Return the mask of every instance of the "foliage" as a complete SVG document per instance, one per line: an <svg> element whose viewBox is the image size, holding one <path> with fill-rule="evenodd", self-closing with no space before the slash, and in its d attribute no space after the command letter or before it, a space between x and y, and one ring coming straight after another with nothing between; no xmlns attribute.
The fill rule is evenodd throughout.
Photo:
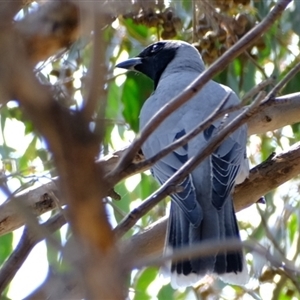
<svg viewBox="0 0 300 300"><path fill-rule="evenodd" d="M167 3L162 1L151 1L142 7L139 2L125 14L115 19L105 30L107 41L107 63L110 73L106 84L107 90L107 98L105 138L102 150L104 154L120 149L131 142L138 131L139 111L146 98L151 94L153 86L149 79L139 74L129 73L125 75L119 70L114 69L115 63L135 55L147 45L161 38L183 39L195 45L208 65L212 62L263 18L272 7L275 1L212 1L216 11L212 12L213 6L208 8L199 4L200 10L193 21L193 2L184 0L172 0ZM150 267L132 272L129 284L129 299L208 299L212 296L224 299L299 299L300 291L293 278L267 264L262 269L254 263L255 257L248 253L247 260L252 274L258 281L251 283L248 290L237 287L230 287L217 280L209 284L206 280L195 287L176 291L171 288L169 284L163 285L156 268ZM296 0L281 20L250 49L239 57L214 79L233 88L241 97L262 80L274 76L278 81L298 62L299 46L299 27L296 23L299 16L300 2ZM14 191L32 180L39 180L43 177L53 178L55 174L51 157L44 142L24 113L14 101L1 108L1 141L0 152L2 162L1 185L3 191L8 190ZM300 262L299 210L299 179L297 178L265 196L268 204L254 206L238 215L243 239L254 240L268 247L275 253L282 253L295 262ZM57 100L67 107L74 109L81 106L86 93L87 72L91 58L90 41L81 39L60 57L56 57L36 67L36 74L40 81L55 91ZM122 197L121 201L108 200L114 219L118 222L130 211L157 188L157 184L148 171L125 180L116 186L116 190ZM249 160L253 166L268 158L273 151L279 152L286 149L300 138L300 125L296 124L263 135L250 137L248 145ZM165 214L169 202L168 198L140 220L126 237L139 232ZM47 244L49 264L59 273L67 269L60 253ZM0 237L0 263L4 261L12 251L12 234ZM284 94L292 93L299 90L300 73L285 86ZM62 233L55 238L62 244L65 237Z"/></svg>

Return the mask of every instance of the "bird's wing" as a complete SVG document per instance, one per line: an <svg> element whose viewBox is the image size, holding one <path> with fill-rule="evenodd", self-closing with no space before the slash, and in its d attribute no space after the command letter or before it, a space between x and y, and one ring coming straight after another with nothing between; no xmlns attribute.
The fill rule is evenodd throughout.
<svg viewBox="0 0 300 300"><path fill-rule="evenodd" d="M178 205L193 226L199 226L203 216L201 208L197 200L196 192L193 183L191 174L176 187L179 191L171 195L172 200ZM170 177L174 175L177 170L179 170L188 159L188 145L178 148L174 151L160 160L153 166L152 171L155 178L162 184L166 182ZM177 133L174 140L178 139L185 134L184 130Z"/></svg>
<svg viewBox="0 0 300 300"><path fill-rule="evenodd" d="M226 200L232 191L236 181L237 174L238 174L242 164L244 164L245 148L241 145L240 141L237 141L233 138L241 135L235 135L231 136L222 142L222 144L213 152L211 156L212 166L212 174L213 178L212 185L213 188L212 193L212 202L214 206L218 209L222 208ZM207 140L211 137L215 128L212 124L210 127L204 134ZM244 130L243 128L238 130Z"/></svg>

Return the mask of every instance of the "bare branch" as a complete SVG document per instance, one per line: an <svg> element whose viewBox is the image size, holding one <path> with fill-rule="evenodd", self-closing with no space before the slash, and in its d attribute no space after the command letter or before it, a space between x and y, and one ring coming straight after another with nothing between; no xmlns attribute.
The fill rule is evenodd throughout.
<svg viewBox="0 0 300 300"><path fill-rule="evenodd" d="M279 81L276 85L270 92L267 97L268 99L273 98L282 90L285 86L300 70L300 62L298 62L284 77L281 81Z"/></svg>
<svg viewBox="0 0 300 300"><path fill-rule="evenodd" d="M16 210L16 202L21 203L27 207L31 211L33 215L40 215L48 211L55 209L56 205L55 201L51 198L50 193L51 191L57 195L58 191L55 183L51 182L42 186L28 191L28 189L17 195L14 198L15 203L10 200L2 204L0 210L0 235L3 235L16 229L24 225L25 223L25 217Z"/></svg>
<svg viewBox="0 0 300 300"><path fill-rule="evenodd" d="M290 94L276 98L260 105L259 112L252 116L248 123L248 135L264 133L268 131L272 131L279 128L296 123L300 121L300 93L293 93L295 94Z"/></svg>
<svg viewBox="0 0 300 300"><path fill-rule="evenodd" d="M241 100L244 104L248 100L254 97L261 91L266 87L270 85L274 84L274 80L273 78L269 78L264 80L258 84L244 95Z"/></svg>
<svg viewBox="0 0 300 300"><path fill-rule="evenodd" d="M35 232L27 228L25 228L22 236L16 248L2 267L0 271L0 295L15 275L26 259L31 251L37 243L45 238L52 233L59 229L63 225L65 224L66 220L62 214L58 214L49 220L40 226L47 231L47 236L36 235Z"/></svg>
<svg viewBox="0 0 300 300"><path fill-rule="evenodd" d="M260 196L264 195L268 192L279 186L288 180L295 177L299 174L300 156L300 143L296 143L287 151L281 153L262 163L255 167L250 171L250 175L248 179L240 185L236 186L234 197L240 200L234 204L237 211L247 207L254 203L255 199L257 200ZM270 181L269 178L273 178Z"/></svg>
<svg viewBox="0 0 300 300"><path fill-rule="evenodd" d="M105 63L106 44L103 35L103 21L98 19L95 15L91 15L94 17L94 33L93 35L94 39L93 44L93 55L91 63L88 87L89 85L88 94L83 111L84 116L87 120L91 120L92 116L96 113L96 109L98 106L100 101L101 108L99 110L100 114L102 115L97 118L104 120L105 106L104 99L106 95L104 88L106 81L106 77L107 71ZM100 126L103 131L104 126Z"/></svg>
<svg viewBox="0 0 300 300"><path fill-rule="evenodd" d="M61 193L68 205L68 216L73 233L77 237L78 247L82 247L89 255L82 257L81 271L84 275L85 292L90 294L86 297L96 298L101 292L103 298L120 299L123 295L123 279L118 271L121 267L115 247L115 238L108 222L104 205L101 200L108 192L108 186L103 179L102 169L95 164L95 158L98 154L100 141L98 136L90 130L89 125L80 112L71 112L60 106L45 87L40 84L32 71L32 67L28 62L28 58L24 49L18 42L18 35L13 28L8 27L5 31L1 31L0 40L0 53L7 51L11 57L7 60L7 55L1 56L2 73L7 70L11 73L3 78L9 78L6 90L8 99L16 99L34 124L36 129L43 135L53 156L60 180ZM101 281L97 280L100 269L106 274L105 270L111 270ZM113 288L112 284L119 288ZM101 16L97 16L101 21Z"/></svg>
<svg viewBox="0 0 300 300"><path fill-rule="evenodd" d="M21 21L16 22L16 28L20 34L19 38L24 44L28 55L33 66L40 61L45 60L58 52L71 46L78 38L82 30L88 30L92 29L89 18L95 12L105 14L117 15L125 11L132 4L130 0L117 1L119 0L101 1L77 1L48 1L39 7L37 11L32 12L24 17ZM8 1L10 7L15 6L11 13L16 14L21 6L23 1L20 0L16 1ZM102 18L101 22L109 25L113 19Z"/></svg>
<svg viewBox="0 0 300 300"><path fill-rule="evenodd" d="M158 111L145 126L140 134L130 146L121 159L116 169L109 174L109 177L114 177L130 164L144 142L153 131L162 123L164 119L199 92L204 85L215 75L224 69L233 59L239 55L255 42L263 33L269 29L272 25L281 15L291 0L279 0L277 3L268 15L256 26L227 51L214 63L206 70L179 95L173 99Z"/></svg>
<svg viewBox="0 0 300 300"><path fill-rule="evenodd" d="M128 266L131 270L133 267L138 268L151 265L163 265L167 261L171 260L174 261L184 259L188 257L191 258L203 256L211 255L212 250L220 252L227 251L232 251L244 248L252 252L255 252L266 258L273 265L278 268L282 267L290 272L293 272L300 275L299 269L294 264L283 257L277 258L271 254L270 254L268 250L258 244L254 245L253 242L247 241L242 242L241 240L233 239L220 242L221 241L204 241L200 244L175 250L173 253L162 256L154 255L141 260L134 259L134 261L128 261Z"/></svg>

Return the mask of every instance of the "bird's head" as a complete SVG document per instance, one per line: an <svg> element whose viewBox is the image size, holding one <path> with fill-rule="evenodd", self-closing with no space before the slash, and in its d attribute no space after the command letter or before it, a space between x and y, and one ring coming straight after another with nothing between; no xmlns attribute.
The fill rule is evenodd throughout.
<svg viewBox="0 0 300 300"><path fill-rule="evenodd" d="M135 57L122 62L116 65L116 67L141 72L153 80L156 89L156 87L163 73L171 74L175 72L192 71L202 72L205 68L201 57L195 47L183 41L161 41L150 45Z"/></svg>

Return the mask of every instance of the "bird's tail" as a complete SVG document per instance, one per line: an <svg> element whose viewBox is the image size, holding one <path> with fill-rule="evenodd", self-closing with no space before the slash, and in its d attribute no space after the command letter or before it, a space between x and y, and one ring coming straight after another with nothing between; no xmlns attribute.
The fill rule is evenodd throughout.
<svg viewBox="0 0 300 300"><path fill-rule="evenodd" d="M239 231L231 198L227 200L221 210L213 208L209 212L205 212L203 219L198 227L192 225L181 210L176 203L172 202L171 206L166 243L166 250L168 252L185 247L199 244L210 241L223 241L227 239L239 239ZM242 249L228 252L222 252L212 249L210 255L197 258L183 260L170 263L169 270L171 277L171 283L174 288L189 286L195 283L207 274L218 274L223 281L234 284L242 285L248 283L248 274ZM167 272L163 270L164 275Z"/></svg>

